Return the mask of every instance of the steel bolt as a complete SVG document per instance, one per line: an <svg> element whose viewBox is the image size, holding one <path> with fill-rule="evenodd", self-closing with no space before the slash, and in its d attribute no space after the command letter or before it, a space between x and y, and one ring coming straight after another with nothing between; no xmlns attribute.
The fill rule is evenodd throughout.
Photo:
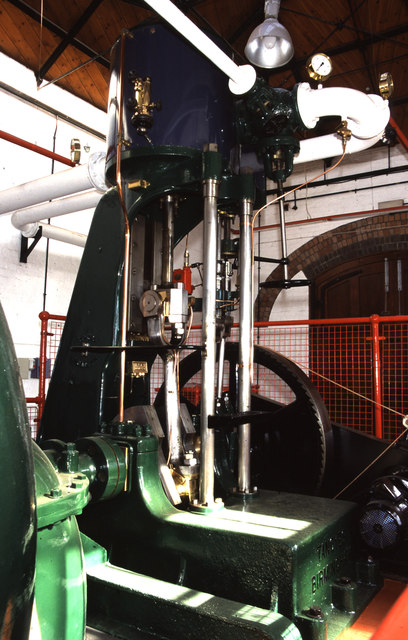
<svg viewBox="0 0 408 640"><path fill-rule="evenodd" d="M351 579L348 577L342 576L344 577L339 578L336 582L337 584L342 585L347 585L351 584Z"/></svg>

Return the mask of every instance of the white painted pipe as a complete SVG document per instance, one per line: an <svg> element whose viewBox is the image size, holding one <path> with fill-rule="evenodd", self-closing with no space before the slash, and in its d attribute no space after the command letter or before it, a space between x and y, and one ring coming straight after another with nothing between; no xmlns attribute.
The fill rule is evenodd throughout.
<svg viewBox="0 0 408 640"><path fill-rule="evenodd" d="M343 148L342 141L339 135L335 134L326 135L300 141L300 151L294 158L294 165L320 160L327 158L331 158L341 156L343 152ZM371 138L365 139L360 139L352 136L346 146L346 154L352 154L369 148L381 139L383 135L383 130L379 134Z"/></svg>
<svg viewBox="0 0 408 640"><path fill-rule="evenodd" d="M304 124L309 128L313 128L321 116L339 116L347 122L352 134L346 146L346 154L350 154L365 150L372 146L381 139L390 116L388 101L383 100L380 96L364 94L356 90L344 88L324 88L313 90L308 83L303 83L298 86L297 93L298 110ZM300 141L300 152L293 157L295 165L343 155L343 147L341 137L334 133ZM242 155L240 163L242 167L248 166L256 172L265 170L253 151Z"/></svg>
<svg viewBox="0 0 408 640"><path fill-rule="evenodd" d="M40 226L42 227L42 236L51 239L60 241L81 247L84 247L87 239L87 236L83 234L44 223L40 225L37 223L32 223L26 231L22 231L22 235L28 238L34 237L36 234Z"/></svg>
<svg viewBox="0 0 408 640"><path fill-rule="evenodd" d="M294 165L298 165L312 162L324 159L337 157L343 155L343 148L342 141L339 135L335 134L329 134L300 141L300 150L298 154L294 156ZM352 136L346 146L346 155L355 153L369 148L381 139L383 135L383 131L377 135L369 139L360 139ZM255 152L249 152L241 155L240 167L249 167L255 172L264 172L264 165L258 158ZM233 170L237 171L239 169L236 165Z"/></svg>
<svg viewBox="0 0 408 640"><path fill-rule="evenodd" d="M90 156L88 163L17 186L0 192L0 215L57 198L91 189L95 189L103 193L108 189L105 179L105 152L96 152Z"/></svg>
<svg viewBox="0 0 408 640"><path fill-rule="evenodd" d="M14 227L21 230L28 224L38 222L45 219L51 218L79 211L95 208L102 196L101 192L94 190L40 204L35 206L22 209L12 212L11 221Z"/></svg>
<svg viewBox="0 0 408 640"><path fill-rule="evenodd" d="M301 83L297 89L297 103L300 116L305 125L309 128L313 128L322 116L337 115L347 122L352 135L346 146L346 153L349 154L364 150L370 147L380 140L390 117L388 101L383 100L380 96L373 94L368 95L353 89L336 87L313 90L308 83ZM300 151L294 159L294 164L298 164L341 155L343 151L341 138L336 133L300 141Z"/></svg>
<svg viewBox="0 0 408 640"><path fill-rule="evenodd" d="M169 0L146 0L146 4L150 5L157 13L182 35L205 56L230 78L229 87L232 93L240 95L250 90L254 84L256 79L256 70L250 65L243 65L239 66L230 58L207 36L188 18Z"/></svg>
<svg viewBox="0 0 408 640"><path fill-rule="evenodd" d="M347 120L349 128L354 136L361 139L371 139L382 133L389 120L390 116L388 102L384 100L378 95L372 94L368 95L354 89L337 87L312 89L308 83L300 83L297 88L296 98L299 114L305 126L310 129L315 127L319 119L324 116L335 115L340 116L342 120Z"/></svg>

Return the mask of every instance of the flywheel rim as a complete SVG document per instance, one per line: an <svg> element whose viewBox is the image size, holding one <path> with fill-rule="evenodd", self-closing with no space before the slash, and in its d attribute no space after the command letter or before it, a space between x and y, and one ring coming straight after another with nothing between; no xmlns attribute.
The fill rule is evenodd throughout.
<svg viewBox="0 0 408 640"><path fill-rule="evenodd" d="M287 405L280 405L263 396L252 393L252 410L273 411L273 422L278 418L283 426L271 426L271 418L261 427L253 427L251 431L251 463L254 473L254 482L262 489L268 489L313 494L317 493L322 485L327 460L331 455L331 423L325 406L317 390L300 367L284 356L266 347L254 345L254 364L263 366L279 376L294 394L295 400ZM181 402L187 400L183 395L183 388L201 368L201 353L198 349L180 361L179 380ZM235 342L227 342L225 346L225 358L230 364L230 390L234 404L234 366L238 360L239 345ZM293 416L302 422L302 426L292 424L292 431L285 433L286 423ZM155 405L157 406L164 401L163 387L156 396ZM274 452L274 446L281 449Z"/></svg>

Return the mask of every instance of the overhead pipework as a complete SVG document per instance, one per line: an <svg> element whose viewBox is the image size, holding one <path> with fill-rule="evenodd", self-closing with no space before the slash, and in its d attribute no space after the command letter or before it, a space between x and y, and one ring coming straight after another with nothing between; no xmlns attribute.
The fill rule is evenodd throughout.
<svg viewBox="0 0 408 640"><path fill-rule="evenodd" d="M95 208L109 185L105 179L105 152L94 152L90 157L87 163L68 170L40 178L8 189L1 192L0 207L0 215L11 214L11 222L16 229L20 230L23 236L27 238L35 237L42 221L63 215ZM43 236L52 239L83 247L86 240L86 236L77 232L52 226L44 223L41 227Z"/></svg>
<svg viewBox="0 0 408 640"><path fill-rule="evenodd" d="M90 155L88 163L16 186L1 192L0 215L7 214L20 209L38 204L87 190L94 189L102 195L108 188L105 178L105 152L97 152Z"/></svg>
<svg viewBox="0 0 408 640"><path fill-rule="evenodd" d="M35 238L39 232L41 232L41 236L50 239L55 240L83 248L86 243L87 235L43 222L41 224L39 222L30 224L26 230L21 230L22 236L26 238Z"/></svg>
<svg viewBox="0 0 408 640"><path fill-rule="evenodd" d="M390 113L388 101L375 94L367 94L353 89L336 87L312 89L308 83L301 83L297 88L296 96L300 117L308 129L314 128L321 117L330 116L340 116L342 120L347 120L352 135L347 145L346 153L351 154L371 147L383 137L385 128L390 118ZM341 139L335 133L300 141L300 150L294 159L294 164L298 164L341 155L342 151Z"/></svg>
<svg viewBox="0 0 408 640"><path fill-rule="evenodd" d="M243 65L239 66L229 57L205 34L190 20L169 0L146 0L146 3L183 36L215 65L230 78L229 87L232 93L239 95L246 93L254 84L256 77L256 70L250 65Z"/></svg>

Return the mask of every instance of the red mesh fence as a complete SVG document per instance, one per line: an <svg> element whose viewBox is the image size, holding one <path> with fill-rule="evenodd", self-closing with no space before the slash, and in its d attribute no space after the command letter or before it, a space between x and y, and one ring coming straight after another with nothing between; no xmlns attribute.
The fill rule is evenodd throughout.
<svg viewBox="0 0 408 640"><path fill-rule="evenodd" d="M38 405L35 400L31 403L30 398L26 398L27 404L27 408L28 418L31 436L33 439L36 437L38 428Z"/></svg>
<svg viewBox="0 0 408 640"><path fill-rule="evenodd" d="M375 316L369 318L311 321L276 322L257 324L254 329L254 343L281 353L301 367L310 378L320 393L332 420L349 427L390 440L396 437L402 430L402 417L407 411L405 399L405 388L408 378L408 317L382 318ZM295 398L292 390L272 371L255 363L253 374L253 392L287 404ZM51 361L51 372L54 363L64 322L60 316L48 316L46 357ZM190 378L183 390L183 395L196 405L200 402L201 370ZM163 366L161 358L157 357L151 371L151 403L163 382ZM201 327L196 326L191 329L188 345L201 345ZM228 390L230 373L227 361L223 373L223 388ZM234 325L230 340L238 341L239 328ZM375 409L374 399L385 407ZM182 351L180 357L181 361L190 352Z"/></svg>
<svg viewBox="0 0 408 640"><path fill-rule="evenodd" d="M65 322L64 320L59 320L51 318L48 324L48 328L47 353L47 357L50 361L50 375L52 372L58 350L59 345L61 337Z"/></svg>

